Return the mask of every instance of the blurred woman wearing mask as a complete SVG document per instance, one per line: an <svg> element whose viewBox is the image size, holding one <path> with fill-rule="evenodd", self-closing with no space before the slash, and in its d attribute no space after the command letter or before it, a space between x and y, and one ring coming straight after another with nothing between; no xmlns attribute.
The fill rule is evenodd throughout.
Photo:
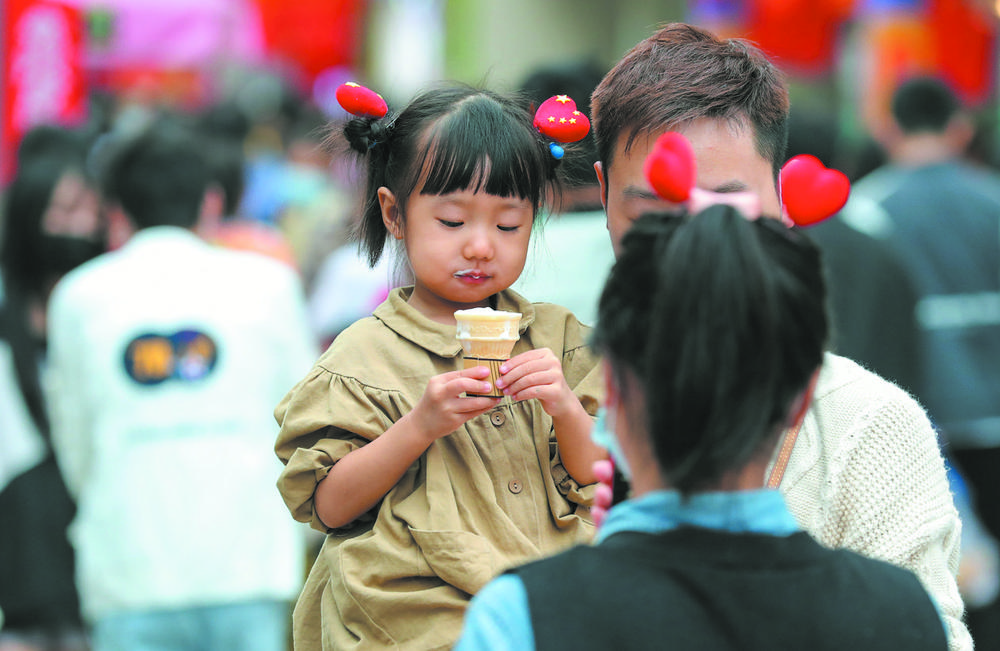
<svg viewBox="0 0 1000 651"><path fill-rule="evenodd" d="M49 427L40 383L45 360L46 305L50 291L64 274L105 250L105 229L99 198L84 168L85 147L69 137L26 155L22 147L17 174L6 189L0 232L0 415L0 620L0 651L83 651L88 648L75 588L73 554L66 532L76 508L65 489L49 443Z"/></svg>

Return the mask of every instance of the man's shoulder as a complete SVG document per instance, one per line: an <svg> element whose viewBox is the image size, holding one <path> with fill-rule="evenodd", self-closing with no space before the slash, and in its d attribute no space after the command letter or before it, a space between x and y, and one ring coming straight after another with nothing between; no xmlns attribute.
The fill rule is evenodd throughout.
<svg viewBox="0 0 1000 651"><path fill-rule="evenodd" d="M113 286L119 281L130 277L129 273L122 266L128 266L128 262L123 257L120 251L112 251L100 255L84 263L65 274L56 285L52 294L51 301L55 304L81 296L92 298L92 295L101 293L107 288Z"/></svg>
<svg viewBox="0 0 1000 651"><path fill-rule="evenodd" d="M841 395L869 394L873 399L886 400L912 400L908 393L902 388L851 359L831 353L826 353L823 362L814 397L816 401Z"/></svg>

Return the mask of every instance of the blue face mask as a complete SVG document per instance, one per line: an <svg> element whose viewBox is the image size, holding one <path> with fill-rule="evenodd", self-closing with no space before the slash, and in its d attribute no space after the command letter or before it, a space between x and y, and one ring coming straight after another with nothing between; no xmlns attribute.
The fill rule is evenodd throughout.
<svg viewBox="0 0 1000 651"><path fill-rule="evenodd" d="M608 409L602 405L598 410L597 419L592 429L591 437L594 442L608 451L616 467L626 480L631 481L632 476L630 469L614 432L615 412L614 407Z"/></svg>

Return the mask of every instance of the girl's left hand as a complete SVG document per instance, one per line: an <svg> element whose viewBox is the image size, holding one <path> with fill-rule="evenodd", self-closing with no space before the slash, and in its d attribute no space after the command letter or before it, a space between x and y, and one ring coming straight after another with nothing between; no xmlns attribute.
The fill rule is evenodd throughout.
<svg viewBox="0 0 1000 651"><path fill-rule="evenodd" d="M566 381L564 377L560 360L548 348L539 348L522 353L506 361L500 368L501 375L496 384L497 388L517 401L535 398L540 401L545 412L555 418L567 412L579 403Z"/></svg>

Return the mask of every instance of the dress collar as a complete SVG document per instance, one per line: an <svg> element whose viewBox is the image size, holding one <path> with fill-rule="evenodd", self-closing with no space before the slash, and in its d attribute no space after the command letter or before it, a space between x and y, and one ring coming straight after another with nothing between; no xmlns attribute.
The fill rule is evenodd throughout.
<svg viewBox="0 0 1000 651"><path fill-rule="evenodd" d="M427 318L407 303L414 287L410 286L392 290L387 299L372 314L400 336L440 357L456 357L462 350L456 338L456 329L454 325L446 325ZM495 295L497 310L522 313L518 332L522 334L535 321L535 308L527 299L512 290L505 290Z"/></svg>
<svg viewBox="0 0 1000 651"><path fill-rule="evenodd" d="M788 510L783 496L779 491L771 489L746 491L697 493L683 500L679 492L670 490L656 491L625 501L611 509L597 536L598 542L616 533L624 531L636 531L644 533L659 533L685 526L689 526L738 533L750 533L788 536L801 529Z"/></svg>

